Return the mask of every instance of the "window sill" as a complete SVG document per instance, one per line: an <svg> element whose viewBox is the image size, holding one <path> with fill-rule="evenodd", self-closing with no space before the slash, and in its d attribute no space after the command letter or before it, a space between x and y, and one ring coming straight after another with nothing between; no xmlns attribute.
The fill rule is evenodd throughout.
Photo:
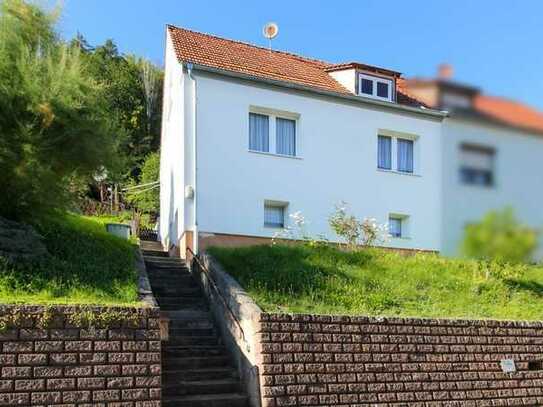
<svg viewBox="0 0 543 407"><path fill-rule="evenodd" d="M408 176L415 177L421 177L421 175L416 173L412 173L399 171L395 170L389 170L385 169L377 168L378 173L379 172L395 174Z"/></svg>
<svg viewBox="0 0 543 407"><path fill-rule="evenodd" d="M284 226L280 225L264 224L264 228L267 229L281 230L285 228Z"/></svg>
<svg viewBox="0 0 543 407"><path fill-rule="evenodd" d="M357 95L360 97L370 99L376 100L384 102L392 103L394 104L395 103L393 99L385 97L381 97L368 94L364 93L359 91Z"/></svg>
<svg viewBox="0 0 543 407"><path fill-rule="evenodd" d="M497 189L495 184L487 185L484 184L468 183L460 181L460 186L471 189L475 189L485 191L492 191Z"/></svg>
<svg viewBox="0 0 543 407"><path fill-rule="evenodd" d="M298 160L302 160L303 158L299 156L294 156L281 154L266 152L259 151L253 150L248 150L249 153L252 153L267 156L282 158L293 159Z"/></svg>
<svg viewBox="0 0 543 407"><path fill-rule="evenodd" d="M400 237L396 237L390 236L390 240L393 241L406 241L411 240L411 237L405 236Z"/></svg>

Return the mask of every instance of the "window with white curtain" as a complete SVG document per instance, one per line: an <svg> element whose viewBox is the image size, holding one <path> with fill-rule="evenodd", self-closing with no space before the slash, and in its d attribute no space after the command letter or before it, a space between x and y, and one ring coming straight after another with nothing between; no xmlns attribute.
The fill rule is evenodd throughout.
<svg viewBox="0 0 543 407"><path fill-rule="evenodd" d="M413 173L414 167L414 156L413 158L414 147L413 149L414 144L413 140L399 138L397 141L397 170L401 172Z"/></svg>
<svg viewBox="0 0 543 407"><path fill-rule="evenodd" d="M265 152L269 152L269 117L265 115L261 114L253 113L249 113L249 149L253 151Z"/></svg>
<svg viewBox="0 0 543 407"><path fill-rule="evenodd" d="M296 124L295 120L286 119L278 117L276 119L276 150L277 154L296 156Z"/></svg>
<svg viewBox="0 0 543 407"><path fill-rule="evenodd" d="M285 218L286 204L282 203L265 202L264 207L264 226L268 227L281 228L285 227Z"/></svg>
<svg viewBox="0 0 543 407"><path fill-rule="evenodd" d="M482 146L466 144L462 144L460 151L460 178L463 183L467 184L483 186L492 186L494 183L494 167L495 151L493 148Z"/></svg>
<svg viewBox="0 0 543 407"><path fill-rule="evenodd" d="M407 174L413 174L420 169L417 162L418 140L418 136L386 130L379 130L377 141L377 169Z"/></svg>
<svg viewBox="0 0 543 407"><path fill-rule="evenodd" d="M295 114L290 114L286 112L282 114L271 109L259 108L255 108L256 110L249 113L249 151L275 154L283 156L297 157L298 151L297 119L291 118L298 116Z"/></svg>
<svg viewBox="0 0 543 407"><path fill-rule="evenodd" d="M392 167L391 159L392 161L392 138L387 136L383 136L379 135L378 138L378 168L390 170Z"/></svg>

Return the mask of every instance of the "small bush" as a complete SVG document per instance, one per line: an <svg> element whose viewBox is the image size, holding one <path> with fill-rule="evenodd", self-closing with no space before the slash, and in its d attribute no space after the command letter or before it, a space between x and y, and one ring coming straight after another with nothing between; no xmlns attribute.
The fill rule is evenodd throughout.
<svg viewBox="0 0 543 407"><path fill-rule="evenodd" d="M341 204L336 206L335 212L329 218L329 224L331 228L337 235L343 239L351 250L356 249L359 245L368 246L372 246L377 244L386 242L388 239L388 229L387 225L382 225L372 218L365 218L361 221L357 219L354 215L348 213L348 206L344 201Z"/></svg>
<svg viewBox="0 0 543 407"><path fill-rule="evenodd" d="M492 261L499 263L507 263L516 264L529 262L537 245L538 233L534 230L521 224L515 217L512 209L508 208L501 211L493 211L488 213L480 222L468 226L466 230L464 240L462 246L463 253L469 257L481 260Z"/></svg>

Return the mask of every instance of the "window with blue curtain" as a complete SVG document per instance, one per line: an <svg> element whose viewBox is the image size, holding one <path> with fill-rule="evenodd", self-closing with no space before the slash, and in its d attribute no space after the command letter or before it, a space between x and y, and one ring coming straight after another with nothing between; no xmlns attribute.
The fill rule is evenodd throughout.
<svg viewBox="0 0 543 407"><path fill-rule="evenodd" d="M413 173L413 148L414 144L413 140L401 139L397 139L397 170L401 172Z"/></svg>
<svg viewBox="0 0 543 407"><path fill-rule="evenodd" d="M295 120L286 119L280 118L276 118L276 150L277 154L296 156L296 124Z"/></svg>
<svg viewBox="0 0 543 407"><path fill-rule="evenodd" d="M392 168L391 163L391 146L392 142L391 137L383 136L378 136L378 168L390 170Z"/></svg>
<svg viewBox="0 0 543 407"><path fill-rule="evenodd" d="M398 217L391 217L393 216L389 217L389 232L390 236L395 237L397 238L402 237L402 219Z"/></svg>
<svg viewBox="0 0 543 407"><path fill-rule="evenodd" d="M249 149L253 151L269 152L269 117L265 115L253 113L249 113Z"/></svg>

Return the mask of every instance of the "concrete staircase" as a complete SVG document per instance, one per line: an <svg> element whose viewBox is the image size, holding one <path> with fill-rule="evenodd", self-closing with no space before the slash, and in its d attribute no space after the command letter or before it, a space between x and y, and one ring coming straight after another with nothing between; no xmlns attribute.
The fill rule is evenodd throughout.
<svg viewBox="0 0 543 407"><path fill-rule="evenodd" d="M241 392L240 382L237 371L232 365L227 351L221 343L221 339L214 326L211 314L205 297L183 261L177 258L170 258L157 242L142 241L141 245L152 289L163 314L170 319L169 341L163 342L162 351L162 407L247 407L247 396Z"/></svg>

